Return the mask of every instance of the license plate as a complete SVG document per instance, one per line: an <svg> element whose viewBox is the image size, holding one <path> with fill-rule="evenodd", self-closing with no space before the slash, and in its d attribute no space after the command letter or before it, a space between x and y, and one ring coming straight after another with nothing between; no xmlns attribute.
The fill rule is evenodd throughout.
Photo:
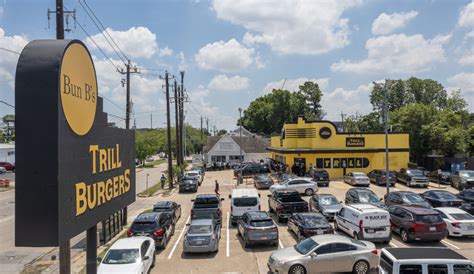
<svg viewBox="0 0 474 274"><path fill-rule="evenodd" d="M322 230L318 230L316 231L317 235L319 235L323 234L323 231Z"/></svg>
<svg viewBox="0 0 474 274"><path fill-rule="evenodd" d="M267 240L269 238L265 236L266 237L261 237L262 240Z"/></svg>
<svg viewBox="0 0 474 274"><path fill-rule="evenodd" d="M196 244L202 244L204 242L202 240L198 240L197 239Z"/></svg>
<svg viewBox="0 0 474 274"><path fill-rule="evenodd" d="M376 231L373 229L368 229L367 232L369 233L373 233Z"/></svg>
<svg viewBox="0 0 474 274"><path fill-rule="evenodd" d="M474 230L474 226L468 226L468 230Z"/></svg>
<svg viewBox="0 0 474 274"><path fill-rule="evenodd" d="M436 231L436 227L430 227L429 230L432 231Z"/></svg>

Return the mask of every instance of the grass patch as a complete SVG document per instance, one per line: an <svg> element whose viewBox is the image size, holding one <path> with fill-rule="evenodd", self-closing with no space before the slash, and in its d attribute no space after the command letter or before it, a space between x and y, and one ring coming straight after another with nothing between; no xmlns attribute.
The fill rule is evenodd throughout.
<svg viewBox="0 0 474 274"><path fill-rule="evenodd" d="M146 168L152 168L163 163L165 163L166 160L164 159L157 159L159 160L155 160L151 162L145 163L139 167Z"/></svg>
<svg viewBox="0 0 474 274"><path fill-rule="evenodd" d="M158 182L147 189L139 193L138 196L150 196L154 195L157 191L161 190L161 183L160 181ZM165 185L166 187L166 183L165 181Z"/></svg>

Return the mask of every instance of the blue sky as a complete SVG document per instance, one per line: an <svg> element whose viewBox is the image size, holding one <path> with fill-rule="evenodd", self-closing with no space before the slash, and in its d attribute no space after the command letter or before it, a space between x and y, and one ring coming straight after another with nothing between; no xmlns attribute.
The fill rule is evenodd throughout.
<svg viewBox="0 0 474 274"><path fill-rule="evenodd" d="M230 129L234 127L239 107L246 108L252 100L275 88L297 89L298 85L309 79L318 82L324 94L322 103L328 120L339 120L341 111L347 114L364 114L372 111L368 97L374 81L390 78L407 78L411 76L434 79L442 83L448 91L460 89L469 105L470 111L474 111L474 2L465 0L345 1L282 1L183 0L179 1L86 1L123 51L142 72L132 76L131 89L137 127L149 127L152 114L154 127L164 127L165 113L163 83L157 76L166 70L179 77L179 70L185 70L185 84L191 101L187 105L187 122L199 127L200 115L210 119L210 124L222 128ZM55 35L55 19L53 15L49 30L46 15L47 8L54 9L54 1L3 0L0 4L0 47L19 52L27 42L36 39L53 39ZM74 31L66 34L67 39L77 38L85 41L94 57L99 83L99 94L107 98L104 109L115 116L124 117L125 91L120 82L122 77L91 41L79 25ZM77 10L77 20L119 68L123 64L77 0L64 0L65 8ZM14 77L17 55L0 49L0 100L14 103ZM0 105L0 116L12 112L8 106ZM110 120L124 126L123 120L110 116ZM70 18L70 27L75 26Z"/></svg>

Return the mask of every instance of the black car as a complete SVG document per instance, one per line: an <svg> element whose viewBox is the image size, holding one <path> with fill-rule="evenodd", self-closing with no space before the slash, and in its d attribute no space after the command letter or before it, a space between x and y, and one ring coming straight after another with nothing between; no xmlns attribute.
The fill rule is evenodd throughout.
<svg viewBox="0 0 474 274"><path fill-rule="evenodd" d="M153 238L157 247L165 248L170 238L174 233L175 228L171 214L163 212L150 212L148 213L143 213L136 217L127 233L127 237L138 236L147 236Z"/></svg>
<svg viewBox="0 0 474 274"><path fill-rule="evenodd" d="M288 222L288 230L293 232L300 241L304 239L315 235L330 234L334 233L333 229L331 225L323 215L318 213L296 213L289 217Z"/></svg>
<svg viewBox="0 0 474 274"><path fill-rule="evenodd" d="M309 203L309 207L310 211L313 211L321 213L322 215L326 217L326 219L330 221L334 220L334 216L342 207L342 202L337 200L337 199L334 195L330 194L315 194L310 198Z"/></svg>
<svg viewBox="0 0 474 274"><path fill-rule="evenodd" d="M346 192L345 199L345 203L348 204L354 204L352 203L358 204L362 203L371 204L381 208L385 207L381 200L372 190L365 188L351 188Z"/></svg>
<svg viewBox="0 0 474 274"><path fill-rule="evenodd" d="M451 174L450 172L442 171L434 170L436 171L429 172L427 177L428 177L431 182L433 182L441 184L445 184L450 185L451 183Z"/></svg>
<svg viewBox="0 0 474 274"><path fill-rule="evenodd" d="M318 183L318 186L329 186L330 180L329 175L327 171L323 169L317 169L313 171L313 177L312 175L313 181L314 181Z"/></svg>
<svg viewBox="0 0 474 274"><path fill-rule="evenodd" d="M181 193L187 191L197 192L198 190L198 184L197 180L192 179L184 177L180 180L179 184L178 189L179 187L179 193Z"/></svg>
<svg viewBox="0 0 474 274"><path fill-rule="evenodd" d="M371 182L376 184L377 185L381 185L385 186L386 184L386 170L376 169L377 170L373 170L367 173L367 178L368 176ZM390 186L394 186L396 182L396 179L395 174L391 171L389 171L389 182Z"/></svg>
<svg viewBox="0 0 474 274"><path fill-rule="evenodd" d="M256 175L254 178L254 184L255 188L260 189L267 189L271 186L273 185L273 180L269 175L259 174L261 175Z"/></svg>
<svg viewBox="0 0 474 274"><path fill-rule="evenodd" d="M384 197L385 202L386 206L393 205L418 206L428 208L432 208L431 204L424 199L423 197L416 193L409 191L398 191L394 192L390 192L389 195L385 194Z"/></svg>
<svg viewBox="0 0 474 274"><path fill-rule="evenodd" d="M434 207L459 207L463 204L463 200L457 197L452 193L447 191L441 190L430 190L421 194L422 197L426 200Z"/></svg>
<svg viewBox="0 0 474 274"><path fill-rule="evenodd" d="M464 203L460 208L464 210L472 215L474 215L474 189L470 189L459 192L456 196L464 201Z"/></svg>
<svg viewBox="0 0 474 274"><path fill-rule="evenodd" d="M218 224L222 224L222 201L224 201L224 198L220 198L217 194L198 194L195 199L190 200L193 202L193 206L191 210L191 220L200 219L212 219L216 220Z"/></svg>
<svg viewBox="0 0 474 274"><path fill-rule="evenodd" d="M242 166L234 170L234 177L238 177L241 173L243 177L255 176L253 175L261 174L270 173L270 169L268 165L267 164L253 163L252 164L248 164L244 166Z"/></svg>
<svg viewBox="0 0 474 274"><path fill-rule="evenodd" d="M181 217L181 206L175 202L171 201L161 201L157 203L156 203L153 208L153 212L165 212L171 214L171 215L173 219L173 224L176 224L177 220Z"/></svg>

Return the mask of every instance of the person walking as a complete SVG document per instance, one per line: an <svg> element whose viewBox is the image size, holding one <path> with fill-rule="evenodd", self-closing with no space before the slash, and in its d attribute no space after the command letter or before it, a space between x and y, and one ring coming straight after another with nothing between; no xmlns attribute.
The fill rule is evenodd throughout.
<svg viewBox="0 0 474 274"><path fill-rule="evenodd" d="M166 179L164 174L163 173L160 179L161 185L162 190L164 190Z"/></svg>
<svg viewBox="0 0 474 274"><path fill-rule="evenodd" d="M215 191L216 195L220 196L219 191L219 184L217 180L215 180Z"/></svg>

